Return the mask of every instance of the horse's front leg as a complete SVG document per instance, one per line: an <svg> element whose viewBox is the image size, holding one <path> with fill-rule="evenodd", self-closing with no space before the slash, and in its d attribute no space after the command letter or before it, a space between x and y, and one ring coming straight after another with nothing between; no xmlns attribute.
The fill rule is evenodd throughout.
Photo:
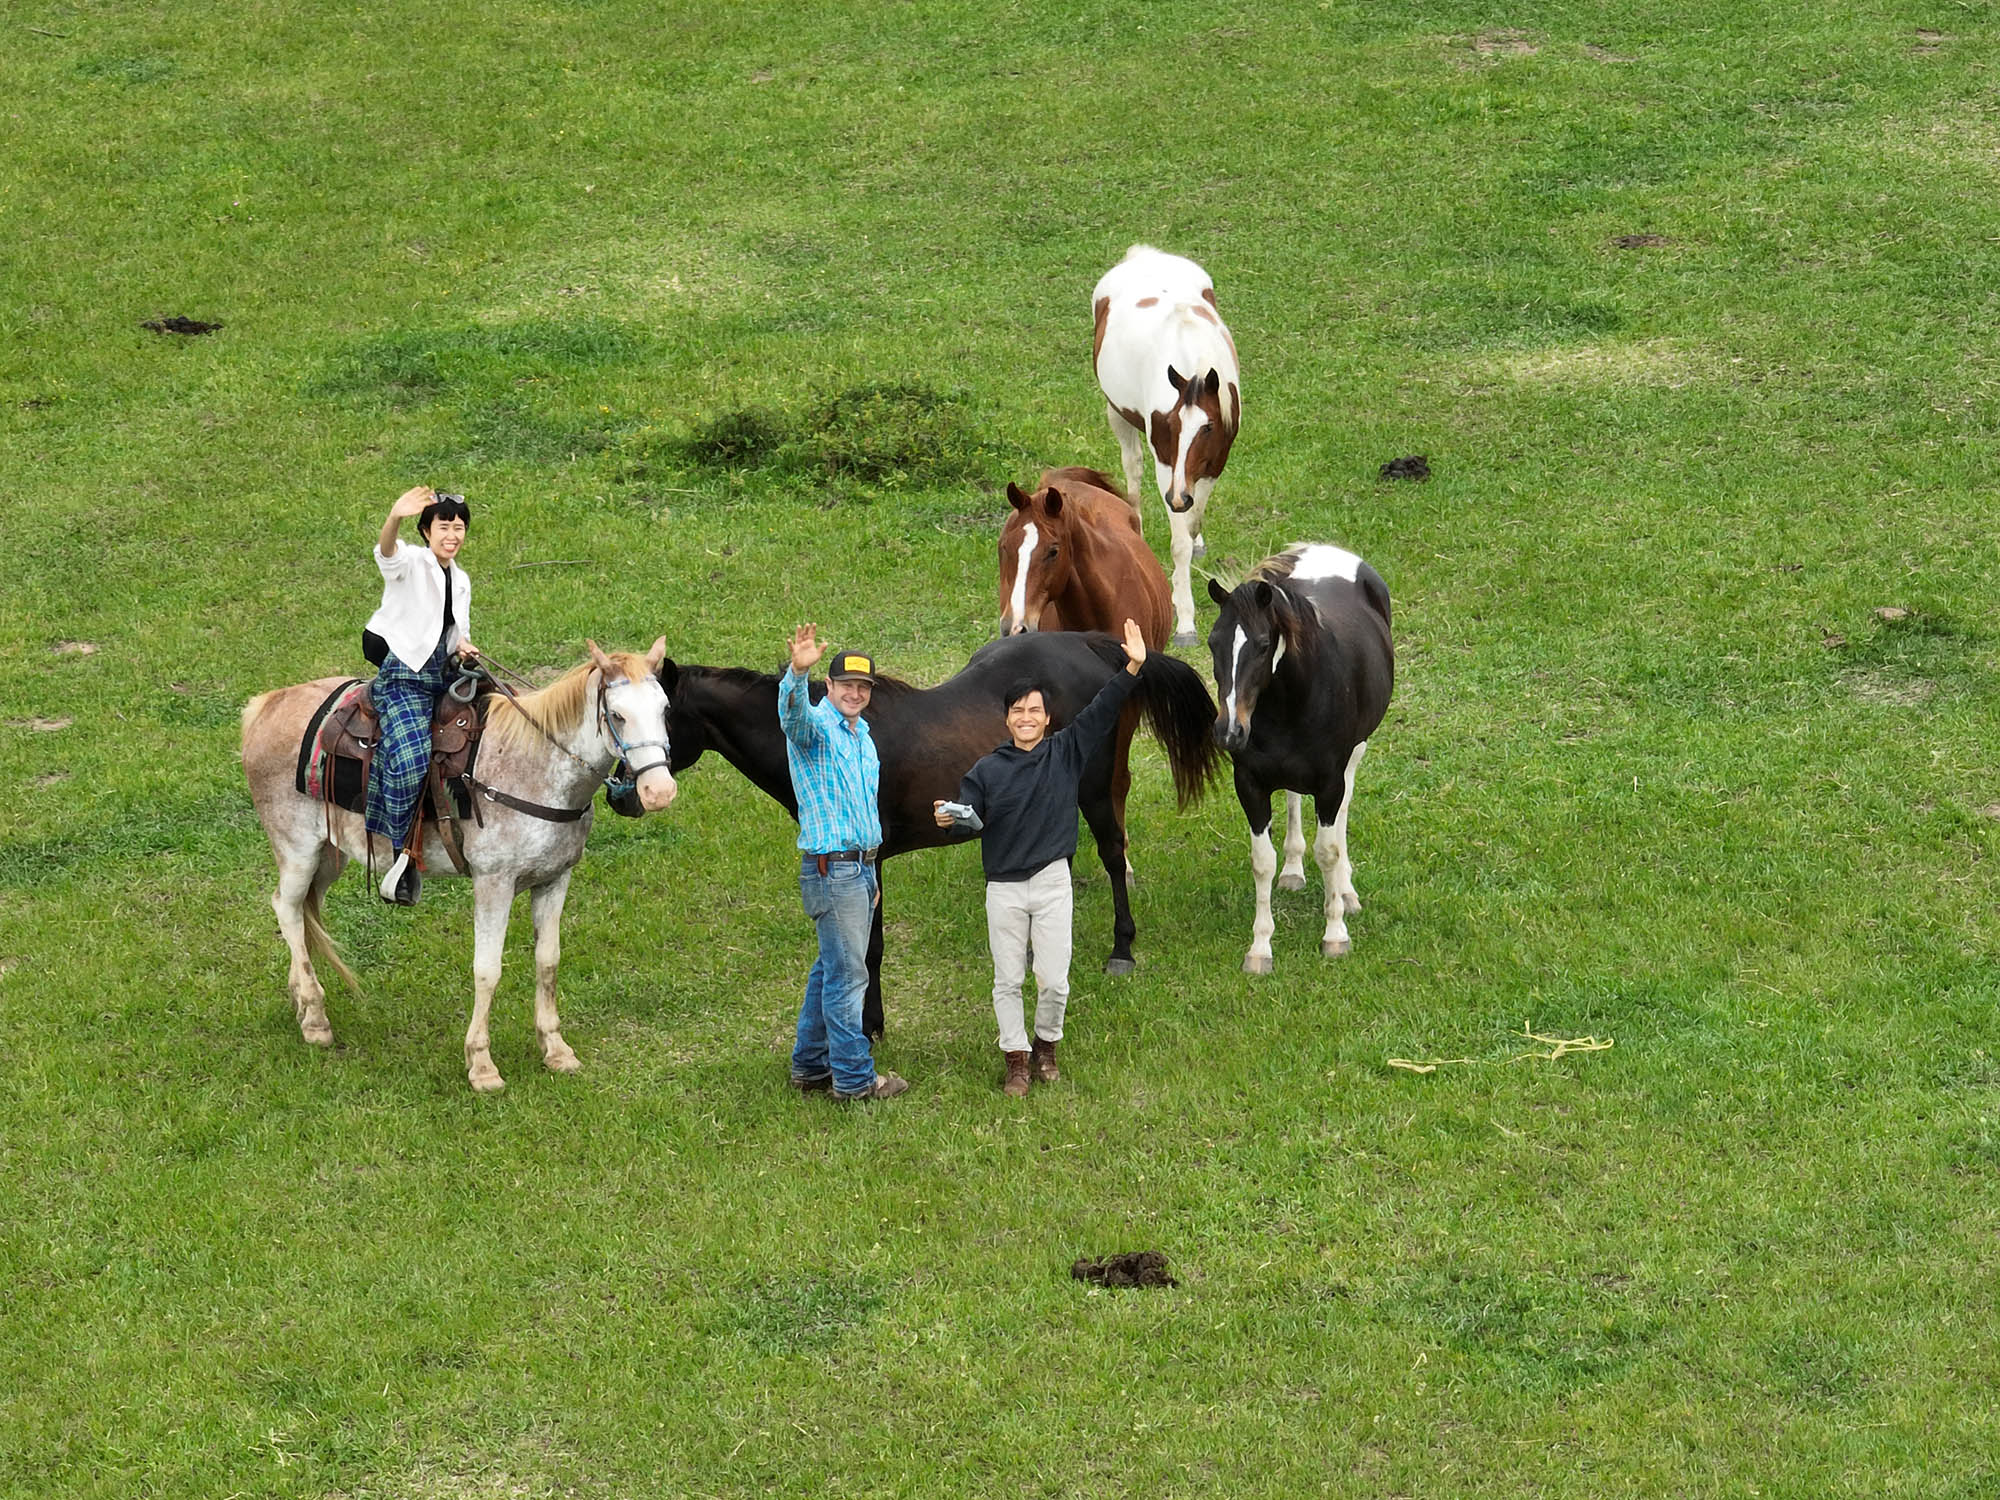
<svg viewBox="0 0 2000 1500"><path fill-rule="evenodd" d="M531 911L534 928L536 970L535 1025L545 1067L555 1071L569 1073L580 1070L580 1061L561 1035L556 999L556 976L560 953L560 923L572 870L565 870L554 879L531 890Z"/></svg>
<svg viewBox="0 0 2000 1500"><path fill-rule="evenodd" d="M1189 646L1196 644L1194 605L1190 581L1191 560L1193 553L1193 518L1191 513L1174 511L1170 508L1168 514L1170 530L1171 584L1175 621L1172 645Z"/></svg>
<svg viewBox="0 0 2000 1500"><path fill-rule="evenodd" d="M493 996L501 975L504 944L510 909L515 892L512 876L487 874L474 878L474 922L475 942L474 965L475 995L472 1016L464 1044L469 1083L477 1092L488 1093L501 1091L505 1084L490 1055L489 1017Z"/></svg>
<svg viewBox="0 0 2000 1500"><path fill-rule="evenodd" d="M1303 861L1306 846L1302 824L1302 798L1299 793L1288 791L1286 795L1287 811L1286 835L1283 852L1284 860L1277 879L1279 889L1293 892L1305 889Z"/></svg>
<svg viewBox="0 0 2000 1500"><path fill-rule="evenodd" d="M1271 909L1271 889L1278 861L1270 836L1271 809L1269 789L1255 784L1245 774L1239 761L1235 773L1235 789L1250 828L1250 846L1256 909L1253 924L1252 942L1241 967L1245 973L1270 974L1274 968L1271 941L1274 925Z"/></svg>
<svg viewBox="0 0 2000 1500"><path fill-rule="evenodd" d="M864 995L863 1018L863 1031L872 1043L881 1043L885 1029L885 1011L881 974L884 946L884 908L882 892L882 866L879 859L876 867L877 883L876 901L871 920L871 929L867 955L868 982Z"/></svg>

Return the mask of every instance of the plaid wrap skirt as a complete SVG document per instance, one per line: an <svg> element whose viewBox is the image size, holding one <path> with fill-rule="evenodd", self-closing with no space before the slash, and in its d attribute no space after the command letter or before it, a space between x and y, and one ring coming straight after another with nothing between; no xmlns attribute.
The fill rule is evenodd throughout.
<svg viewBox="0 0 2000 1500"><path fill-rule="evenodd" d="M450 654L443 635L422 671L414 673L390 652L373 682L371 691L382 734L373 759L367 794L365 820L368 833L388 839L396 851L403 848L428 770L432 722L438 700L451 685Z"/></svg>

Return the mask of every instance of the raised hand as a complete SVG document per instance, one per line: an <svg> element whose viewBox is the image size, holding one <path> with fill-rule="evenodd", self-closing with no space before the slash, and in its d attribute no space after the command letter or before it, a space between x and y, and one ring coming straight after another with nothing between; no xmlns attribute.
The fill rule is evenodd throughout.
<svg viewBox="0 0 2000 1500"><path fill-rule="evenodd" d="M1127 670L1136 676L1148 654L1145 642L1139 627L1133 619L1127 618L1124 623L1124 647L1128 660Z"/></svg>
<svg viewBox="0 0 2000 1500"><path fill-rule="evenodd" d="M803 675L822 658L827 647L825 642L817 639L817 626L811 622L798 627L789 641L790 660L793 670Z"/></svg>
<svg viewBox="0 0 2000 1500"><path fill-rule="evenodd" d="M435 498L435 492L430 486L420 485L407 490L393 505L391 515L398 519L418 516Z"/></svg>

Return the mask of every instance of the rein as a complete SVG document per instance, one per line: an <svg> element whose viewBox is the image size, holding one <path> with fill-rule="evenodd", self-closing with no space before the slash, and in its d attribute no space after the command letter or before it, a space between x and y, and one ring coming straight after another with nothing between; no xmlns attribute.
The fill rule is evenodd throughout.
<svg viewBox="0 0 2000 1500"><path fill-rule="evenodd" d="M611 723L607 703L608 683L600 670L596 707L598 724L620 754L610 771L601 780L609 802L630 796L636 789L637 776L628 765L633 751L654 748L662 750L662 766L670 761L671 750L667 740L628 742ZM503 673L531 689L535 686L525 675L482 653L478 659L483 672L464 673L449 691L456 697L461 683L483 676L549 744L591 775L597 775L597 769L560 742L523 706L517 693L495 673ZM580 809L554 808L503 792L468 775L467 784L484 799L551 822L576 822L588 811L589 801Z"/></svg>

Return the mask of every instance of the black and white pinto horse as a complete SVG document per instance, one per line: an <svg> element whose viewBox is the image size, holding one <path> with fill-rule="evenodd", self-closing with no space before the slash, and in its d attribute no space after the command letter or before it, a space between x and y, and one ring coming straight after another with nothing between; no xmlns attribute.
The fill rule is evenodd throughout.
<svg viewBox="0 0 2000 1500"><path fill-rule="evenodd" d="M1221 710L1214 736L1233 756L1235 789L1249 825L1257 910L1243 970L1257 974L1273 971L1271 889L1277 862L1270 835L1273 791L1286 790L1288 808L1284 888L1304 889L1301 793L1313 796L1318 827L1313 853L1323 875L1325 925L1320 952L1334 957L1350 950L1345 915L1361 910L1347 848L1347 823L1356 771L1391 698L1394 667L1389 592L1380 574L1352 552L1329 544L1299 543L1264 561L1232 592L1211 579L1208 590L1222 611L1208 638Z"/></svg>

